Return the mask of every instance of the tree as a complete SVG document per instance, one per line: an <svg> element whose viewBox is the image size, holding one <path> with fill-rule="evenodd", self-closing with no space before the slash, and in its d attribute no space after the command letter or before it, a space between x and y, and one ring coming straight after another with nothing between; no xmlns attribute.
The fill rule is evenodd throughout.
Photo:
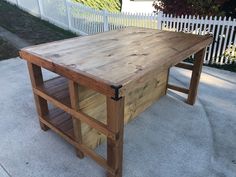
<svg viewBox="0 0 236 177"><path fill-rule="evenodd" d="M166 13L177 15L186 15L184 14L191 15L203 15L201 16L210 15L212 16L217 15L224 15L224 13L221 9L221 5L225 3L228 0L155 0L153 4L154 8L158 11L160 10Z"/></svg>
<svg viewBox="0 0 236 177"><path fill-rule="evenodd" d="M231 0L227 1L222 5L221 10L225 12L225 15L229 17L230 15L232 18L236 18L236 1L234 0Z"/></svg>

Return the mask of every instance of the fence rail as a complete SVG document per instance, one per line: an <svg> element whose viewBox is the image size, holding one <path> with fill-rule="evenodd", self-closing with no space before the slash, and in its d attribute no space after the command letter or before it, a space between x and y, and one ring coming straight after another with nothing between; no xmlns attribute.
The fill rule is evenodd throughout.
<svg viewBox="0 0 236 177"><path fill-rule="evenodd" d="M82 4L68 0L30 0L32 1L24 0L6 0L9 2L18 6L24 10L32 14L63 28L84 35L92 34L122 28L129 26L134 26L165 30L203 35L211 33L214 37L214 43L208 47L207 50L204 61L207 64L211 63L224 64L232 63L236 58L236 19L209 16L203 17L187 15L183 16L175 16L168 14L164 14L160 11L158 14L150 13L152 14L136 13L135 14L129 13L114 13L96 10Z"/></svg>

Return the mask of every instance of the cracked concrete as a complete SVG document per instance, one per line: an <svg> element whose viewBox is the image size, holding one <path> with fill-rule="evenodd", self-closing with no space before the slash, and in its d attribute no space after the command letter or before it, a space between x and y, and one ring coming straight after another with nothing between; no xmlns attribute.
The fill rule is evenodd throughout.
<svg viewBox="0 0 236 177"><path fill-rule="evenodd" d="M203 67L203 72L199 89L199 96L195 106L188 105L183 102L185 95L170 91L168 91L168 95L162 98L125 127L124 160L124 177L236 177L236 73L229 72L207 67ZM12 59L0 62L0 81L1 87L0 105L1 109L0 114L0 160L5 170L0 169L0 173L8 171L11 176L16 177L99 177L105 176L105 171L88 158L80 160L75 156L74 148L57 135L51 131L44 132L40 130L35 109L31 88L27 71L26 63L18 59ZM182 69L172 69L170 81L183 86L188 87L190 72ZM95 150L104 155L106 151L105 145L101 145ZM46 79L52 76L49 72L44 72Z"/></svg>

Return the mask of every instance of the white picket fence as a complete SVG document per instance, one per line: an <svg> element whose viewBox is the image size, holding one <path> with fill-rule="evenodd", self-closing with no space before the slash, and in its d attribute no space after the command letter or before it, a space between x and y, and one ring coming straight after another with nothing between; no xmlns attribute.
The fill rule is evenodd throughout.
<svg viewBox="0 0 236 177"><path fill-rule="evenodd" d="M173 31L204 35L211 33L214 37L214 42L207 49L204 62L207 64L210 63L225 64L232 63L236 56L236 19L217 17L212 17L186 16L188 15L178 17L160 12L157 14L152 13L152 14L137 13L133 14L129 13L114 13L96 10L79 3L73 2L69 0L6 0L11 3L15 4L24 10L32 14L59 26L61 27L83 35L93 34L106 31L122 28L129 26L134 26Z"/></svg>

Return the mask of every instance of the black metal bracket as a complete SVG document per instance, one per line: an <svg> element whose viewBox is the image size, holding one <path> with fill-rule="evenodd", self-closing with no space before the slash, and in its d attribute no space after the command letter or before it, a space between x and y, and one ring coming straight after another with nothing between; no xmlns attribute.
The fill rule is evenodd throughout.
<svg viewBox="0 0 236 177"><path fill-rule="evenodd" d="M117 101L121 99L123 97L119 97L119 89L123 86L121 85L117 86L111 85L111 88L114 89L115 93L115 96L110 98L114 99L113 100Z"/></svg>

